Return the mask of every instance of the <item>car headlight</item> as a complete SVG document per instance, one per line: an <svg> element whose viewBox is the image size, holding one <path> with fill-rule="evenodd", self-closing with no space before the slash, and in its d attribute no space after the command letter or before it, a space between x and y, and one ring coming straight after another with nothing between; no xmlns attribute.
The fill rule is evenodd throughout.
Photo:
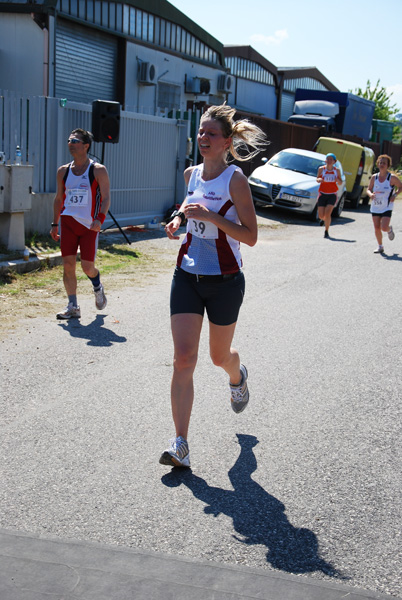
<svg viewBox="0 0 402 600"><path fill-rule="evenodd" d="M298 189L294 190L290 190L290 193L300 197L309 198L311 197L311 193L310 192L306 190L301 190Z"/></svg>
<svg viewBox="0 0 402 600"><path fill-rule="evenodd" d="M256 178L257 177L250 176L249 178L249 182L253 183L260 184L262 183L260 179Z"/></svg>

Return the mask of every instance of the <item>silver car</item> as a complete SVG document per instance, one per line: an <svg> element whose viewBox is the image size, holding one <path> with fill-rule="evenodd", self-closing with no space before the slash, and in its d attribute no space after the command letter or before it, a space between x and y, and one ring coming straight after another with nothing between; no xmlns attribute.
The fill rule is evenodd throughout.
<svg viewBox="0 0 402 600"><path fill-rule="evenodd" d="M282 207L300 213L306 214L313 220L317 219L318 205L317 207L319 185L316 180L319 167L325 164L325 155L312 151L293 148L289 148L279 152L268 161L264 158L265 164L255 169L248 179L254 201L258 203ZM333 210L333 216L339 217L344 207L346 192L345 177L341 163L337 161L335 165L339 170L342 180L342 184L338 186L337 201Z"/></svg>

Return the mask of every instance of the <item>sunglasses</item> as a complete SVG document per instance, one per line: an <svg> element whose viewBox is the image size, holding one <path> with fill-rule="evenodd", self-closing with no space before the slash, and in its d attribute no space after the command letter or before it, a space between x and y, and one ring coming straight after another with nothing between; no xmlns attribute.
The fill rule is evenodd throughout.
<svg viewBox="0 0 402 600"><path fill-rule="evenodd" d="M68 141L69 144L72 144L83 143L83 141L77 138L69 138Z"/></svg>

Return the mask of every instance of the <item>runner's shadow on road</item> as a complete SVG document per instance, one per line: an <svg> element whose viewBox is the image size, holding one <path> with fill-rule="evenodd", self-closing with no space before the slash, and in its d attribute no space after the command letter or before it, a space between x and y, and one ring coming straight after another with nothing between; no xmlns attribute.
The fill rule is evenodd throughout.
<svg viewBox="0 0 402 600"><path fill-rule="evenodd" d="M387 255L386 253L382 253L381 255L384 259L392 261L402 261L402 257L398 255L400 254L395 253L391 255Z"/></svg>
<svg viewBox="0 0 402 600"><path fill-rule="evenodd" d="M320 571L331 577L343 577L332 565L320 558L317 537L310 529L294 527L287 518L284 504L264 490L251 476L257 468L257 462L252 448L258 444L258 439L252 435L237 434L241 450L238 459L228 473L230 481L234 489L230 490L209 486L205 480L192 473L191 469L173 468L171 472L162 477L162 483L169 487L176 487L183 484L187 486L196 498L207 504L203 511L216 517L221 514L232 518L235 531L234 538L247 545L262 545L267 547L266 561L273 567L291 573L304 573Z"/></svg>
<svg viewBox="0 0 402 600"><path fill-rule="evenodd" d="M329 240L335 242L352 243L356 243L356 240L353 240L341 238L337 238L335 237L331 234L329 238Z"/></svg>
<svg viewBox="0 0 402 600"><path fill-rule="evenodd" d="M69 332L72 337L89 340L88 341L87 345L98 347L109 347L116 343L122 343L127 341L126 337L119 336L114 332L104 326L105 315L96 315L96 316L93 322L87 325L82 325L78 319L71 319L66 322L59 323L60 327Z"/></svg>

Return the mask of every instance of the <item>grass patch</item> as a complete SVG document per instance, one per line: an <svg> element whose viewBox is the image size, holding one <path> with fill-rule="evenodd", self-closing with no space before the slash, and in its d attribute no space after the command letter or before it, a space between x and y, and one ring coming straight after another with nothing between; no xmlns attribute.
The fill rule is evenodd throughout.
<svg viewBox="0 0 402 600"><path fill-rule="evenodd" d="M50 288L54 286L58 286L63 277L63 270L62 266L52 266L44 261L38 269L27 273L21 274L11 271L7 271L0 275L0 294L15 295L19 293L23 293L29 289L37 289ZM130 270L147 262L147 258L142 253L123 245L111 244L107 242L102 242L98 251L96 261L96 265L100 270L103 277L126 269ZM39 252L42 256L47 253L51 253L59 249L58 245L54 243L46 245L45 252ZM79 265L77 265L77 281L87 280L86 275L82 271ZM38 248L39 240L35 239L34 243L36 248ZM42 251L42 245L40 247Z"/></svg>

